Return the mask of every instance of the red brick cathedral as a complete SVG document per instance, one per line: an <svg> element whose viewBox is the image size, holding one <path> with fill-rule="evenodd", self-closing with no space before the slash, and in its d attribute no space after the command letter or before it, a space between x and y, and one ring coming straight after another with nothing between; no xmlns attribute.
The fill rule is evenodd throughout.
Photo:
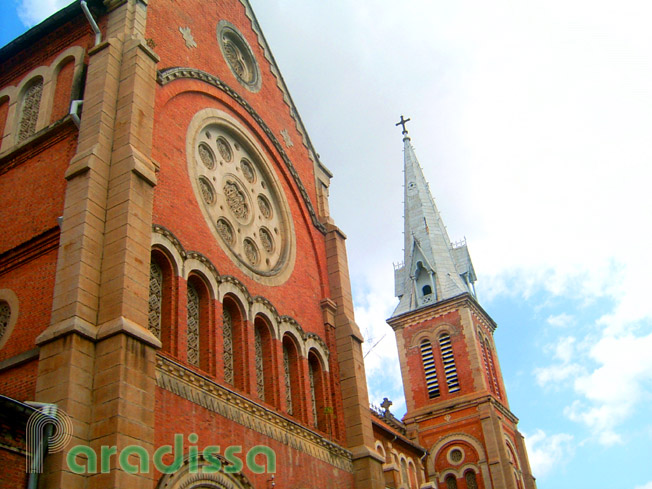
<svg viewBox="0 0 652 489"><path fill-rule="evenodd" d="M0 488L158 489L383 488L534 488L523 443L508 407L492 339L495 325L476 301L471 289L475 276L465 247L451 247L405 132L406 175L406 257L395 281L400 303L390 322L398 338L408 409L405 419L397 420L384 402L384 410L369 408L359 329L354 320L344 236L328 214L330 171L319 161L248 0L92 0L74 2L0 50L0 395Z"/></svg>

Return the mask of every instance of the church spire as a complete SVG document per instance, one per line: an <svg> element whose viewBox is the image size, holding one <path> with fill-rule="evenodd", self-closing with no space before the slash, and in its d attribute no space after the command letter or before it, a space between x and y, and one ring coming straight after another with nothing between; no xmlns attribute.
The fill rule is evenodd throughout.
<svg viewBox="0 0 652 489"><path fill-rule="evenodd" d="M402 117L396 125L402 125L404 149L404 263L395 268L395 294L401 300L392 316L393 317L466 293L474 294L475 274L465 242L453 245L450 240L418 161L405 125L409 120Z"/></svg>

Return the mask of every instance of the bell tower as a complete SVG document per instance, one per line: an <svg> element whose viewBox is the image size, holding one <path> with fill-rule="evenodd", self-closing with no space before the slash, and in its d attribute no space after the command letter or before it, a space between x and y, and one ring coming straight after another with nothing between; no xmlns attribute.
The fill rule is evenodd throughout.
<svg viewBox="0 0 652 489"><path fill-rule="evenodd" d="M444 489L536 489L535 480L531 473L523 437L517 429L518 418L510 411L493 338L496 324L476 299L474 284L476 277L466 242L451 243L416 156L405 125L409 120L402 117L397 125L402 126L404 149L404 262L395 268L395 293L400 301L388 322L396 336L407 408L404 420L410 437L429 450L426 471L432 486Z"/></svg>

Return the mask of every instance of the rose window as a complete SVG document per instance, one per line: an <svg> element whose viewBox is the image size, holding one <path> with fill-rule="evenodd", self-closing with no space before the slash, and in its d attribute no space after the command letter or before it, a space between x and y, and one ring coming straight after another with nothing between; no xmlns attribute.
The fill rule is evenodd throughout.
<svg viewBox="0 0 652 489"><path fill-rule="evenodd" d="M242 129L231 124L225 119L210 118L189 140L189 151L193 152L189 160L189 168L195 192L213 232L238 265L253 273L254 278L271 277L281 274L293 260L293 242L288 207L276 178L259 149Z"/></svg>

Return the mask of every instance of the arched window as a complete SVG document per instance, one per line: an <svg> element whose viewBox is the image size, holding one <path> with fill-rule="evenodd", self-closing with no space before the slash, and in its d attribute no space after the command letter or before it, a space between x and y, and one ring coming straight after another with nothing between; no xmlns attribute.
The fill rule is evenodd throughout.
<svg viewBox="0 0 652 489"><path fill-rule="evenodd" d="M431 399L439 397L440 393L436 369L431 344L428 340L423 340L420 345L426 381L426 385L429 398Z"/></svg>
<svg viewBox="0 0 652 489"><path fill-rule="evenodd" d="M460 390L459 382L452 347L450 335L448 333L444 333L439 336L440 347L448 391L452 393Z"/></svg>
<svg viewBox="0 0 652 489"><path fill-rule="evenodd" d="M432 294L432 287L429 285L424 285L422 289L422 293L424 296Z"/></svg>
<svg viewBox="0 0 652 489"><path fill-rule="evenodd" d="M308 356L308 362L310 381L312 412L312 418L314 425L323 431L327 431L326 404L325 373L323 368L321 359L312 349Z"/></svg>
<svg viewBox="0 0 652 489"><path fill-rule="evenodd" d="M299 371L299 359L298 350L294 342L289 335L283 336L283 350L284 376L286 391L286 404L288 414L301 418L301 398L303 394L301 386L301 379Z"/></svg>
<svg viewBox="0 0 652 489"><path fill-rule="evenodd" d="M223 357L224 379L225 383L233 385L234 381L233 366L233 336L232 317L230 309L225 305L223 309Z"/></svg>
<svg viewBox="0 0 652 489"><path fill-rule="evenodd" d="M277 396L277 386L276 377L274 374L276 365L271 332L270 327L266 320L261 316L257 316L254 323L255 360L256 376L256 391L259 398L273 405L278 405Z"/></svg>
<svg viewBox="0 0 652 489"><path fill-rule="evenodd" d="M41 100L43 89L43 78L39 76L29 83L23 94L20 111L20 116L17 134L17 141L20 142L32 136L36 131Z"/></svg>
<svg viewBox="0 0 652 489"><path fill-rule="evenodd" d="M200 309L200 298L199 293L193 283L189 282L187 286L187 357L188 363L195 366L199 366L199 359L200 355L199 348Z"/></svg>
<svg viewBox="0 0 652 489"><path fill-rule="evenodd" d="M208 344L210 328L210 294L207 286L203 279L196 275L191 275L188 280L187 285L187 359L189 364L209 370L208 354L209 350Z"/></svg>
<svg viewBox="0 0 652 489"><path fill-rule="evenodd" d="M172 331L173 324L176 319L175 306L174 308L175 298L174 287L175 275L173 271L172 265L165 253L155 248L151 253L150 268L149 299L148 322L148 328L155 336L161 340L164 351L175 351L176 340L173 336Z"/></svg>
<svg viewBox="0 0 652 489"><path fill-rule="evenodd" d="M407 488L409 488L409 478L406 459L402 458L400 462L401 474L402 485Z"/></svg>
<svg viewBox="0 0 652 489"><path fill-rule="evenodd" d="M248 385L249 373L248 368L247 341L244 323L244 317L238 304L232 297L225 297L223 304L223 342L224 378L225 382L230 384L239 389L248 391Z"/></svg>
<svg viewBox="0 0 652 489"><path fill-rule="evenodd" d="M450 473L447 477L446 475L445 481L447 489L457 489L457 481L455 476L451 474Z"/></svg>
<svg viewBox="0 0 652 489"><path fill-rule="evenodd" d="M478 488L475 471L471 470L467 470L464 475L466 484L467 485L467 489L478 489Z"/></svg>

